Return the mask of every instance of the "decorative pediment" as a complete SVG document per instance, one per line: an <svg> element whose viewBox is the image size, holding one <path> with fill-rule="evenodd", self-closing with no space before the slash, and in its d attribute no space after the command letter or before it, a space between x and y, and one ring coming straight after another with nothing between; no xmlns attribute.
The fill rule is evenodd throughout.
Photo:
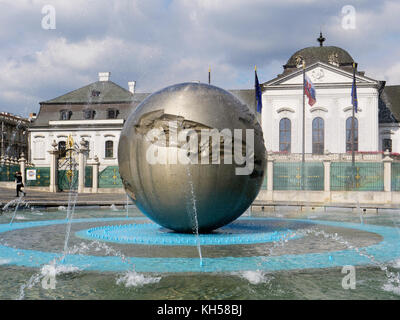
<svg viewBox="0 0 400 320"><path fill-rule="evenodd" d="M289 107L283 107L276 110L277 113L285 112L288 112L295 113L295 110Z"/></svg>
<svg viewBox="0 0 400 320"><path fill-rule="evenodd" d="M323 112L328 112L328 109L324 107L312 107L310 110L310 112L322 111Z"/></svg>
<svg viewBox="0 0 400 320"><path fill-rule="evenodd" d="M353 107L354 106L349 106L344 108L343 109L344 112L352 111ZM357 110L357 112L362 112L362 110L358 105Z"/></svg>
<svg viewBox="0 0 400 320"><path fill-rule="evenodd" d="M318 62L306 68L306 74L316 86L320 85L339 84L351 85L353 81L353 74L337 67L333 64L331 65L320 62ZM263 87L290 86L302 85L303 81L303 71L300 67L300 69L290 74L285 76L281 76L263 84ZM378 81L361 75L356 75L357 84L370 84L374 85L378 84ZM332 57L332 62L333 61L335 57Z"/></svg>

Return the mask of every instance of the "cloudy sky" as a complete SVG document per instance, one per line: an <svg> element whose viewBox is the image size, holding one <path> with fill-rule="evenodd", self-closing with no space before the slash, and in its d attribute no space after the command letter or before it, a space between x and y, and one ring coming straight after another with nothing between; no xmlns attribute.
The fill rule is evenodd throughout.
<svg viewBox="0 0 400 320"><path fill-rule="evenodd" d="M295 51L305 47L319 45L316 41L321 28L327 40L324 45L334 45L346 49L359 64L359 69L366 71L366 75L381 80L386 80L388 84L400 84L400 0L371 0L190 0L0 0L0 110L24 116L39 110L39 103L98 80L98 71L110 71L112 81L127 88L127 81L137 80L137 92L151 92L175 83L194 80L207 82L209 65L212 70L212 83L226 89L244 89L254 87L254 65L257 65L260 82L268 81L282 71L282 66ZM355 24L344 28L342 23L350 21L349 11L342 11L344 6L351 5L355 10ZM48 5L55 9L55 29L42 28L50 23Z"/></svg>

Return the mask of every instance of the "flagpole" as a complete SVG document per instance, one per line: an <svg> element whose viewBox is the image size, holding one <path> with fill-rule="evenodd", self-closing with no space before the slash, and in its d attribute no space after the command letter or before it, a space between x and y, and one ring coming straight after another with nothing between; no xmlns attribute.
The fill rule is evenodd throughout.
<svg viewBox="0 0 400 320"><path fill-rule="evenodd" d="M302 130L302 160L303 164L305 161L305 61L303 61L303 102L302 100L303 106L302 115L303 119Z"/></svg>
<svg viewBox="0 0 400 320"><path fill-rule="evenodd" d="M257 89L255 85L255 108L257 114ZM256 80L257 72L257 68L255 64L254 69L255 74L255 78ZM255 84L256 86L256 82L255 80Z"/></svg>
<svg viewBox="0 0 400 320"><path fill-rule="evenodd" d="M354 133L355 127L355 120L354 122L355 114L355 108L354 97L355 83L354 85L355 79L355 63L353 63L353 80L352 99L352 106L353 104L352 111L352 125L351 136L352 158L352 165L354 166L355 162L355 158L354 141L355 137Z"/></svg>
<svg viewBox="0 0 400 320"><path fill-rule="evenodd" d="M302 63L303 73L303 97L302 106L303 104L302 117L303 121L302 122L302 169L301 180L302 178L301 185L301 189L304 190L304 176L305 156L305 63L304 59Z"/></svg>

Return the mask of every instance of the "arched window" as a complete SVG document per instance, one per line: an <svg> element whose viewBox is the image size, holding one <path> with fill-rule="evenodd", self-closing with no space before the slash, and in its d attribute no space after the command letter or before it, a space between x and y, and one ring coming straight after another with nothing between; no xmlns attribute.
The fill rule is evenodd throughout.
<svg viewBox="0 0 400 320"><path fill-rule="evenodd" d="M60 158L64 158L66 155L66 142L64 141L59 141L58 146L59 154Z"/></svg>
<svg viewBox="0 0 400 320"><path fill-rule="evenodd" d="M84 140L84 144L85 150L86 148L85 155L89 158L91 158L91 149L90 142L88 140Z"/></svg>
<svg viewBox="0 0 400 320"><path fill-rule="evenodd" d="M392 152L392 139L388 138L384 138L382 142L382 151L387 151Z"/></svg>
<svg viewBox="0 0 400 320"><path fill-rule="evenodd" d="M105 158L113 158L114 145L113 141L109 140L105 142Z"/></svg>
<svg viewBox="0 0 400 320"><path fill-rule="evenodd" d="M291 123L290 119L286 118L284 118L280 120L279 127L279 151L284 152L291 152Z"/></svg>
<svg viewBox="0 0 400 320"><path fill-rule="evenodd" d="M346 121L346 152L351 152L352 150L352 117L348 117ZM354 118L354 151L358 151L358 119L356 118Z"/></svg>
<svg viewBox="0 0 400 320"><path fill-rule="evenodd" d="M312 127L312 153L315 154L323 154L324 152L324 121L322 118L318 117L314 119L313 118Z"/></svg>

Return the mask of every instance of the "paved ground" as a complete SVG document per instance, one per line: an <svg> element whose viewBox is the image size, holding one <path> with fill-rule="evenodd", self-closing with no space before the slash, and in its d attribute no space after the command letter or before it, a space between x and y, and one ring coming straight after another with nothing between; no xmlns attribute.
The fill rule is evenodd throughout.
<svg viewBox="0 0 400 320"><path fill-rule="evenodd" d="M35 191L28 189L27 196L22 198L31 205L40 206L56 207L61 206L67 206L68 204L69 192L64 192L52 193L44 191ZM79 193L77 200L76 205L81 206L110 206L112 203L118 206L126 204L127 196L121 193L99 193L95 194L89 193ZM255 210L271 210L275 211L275 208L283 206L288 207L299 207L300 210L306 209L310 207L323 207L321 208L337 207L353 209L356 209L357 204L345 203L321 203L299 202L275 202L254 200L252 207ZM0 187L0 210L9 202L16 199L16 193L15 189L12 189ZM399 204L360 204L360 209L372 210L378 212L378 209L398 209L400 206Z"/></svg>
<svg viewBox="0 0 400 320"><path fill-rule="evenodd" d="M41 206L53 206L68 205L69 192L50 193L43 191L33 191L28 189L26 197L23 197L24 200L32 205ZM78 196L76 205L84 206L99 205L109 205L113 204L118 205L125 205L128 197L124 194L116 193L100 193L96 194L86 193L80 193ZM15 189L1 188L0 186L0 208L12 200L17 199Z"/></svg>

